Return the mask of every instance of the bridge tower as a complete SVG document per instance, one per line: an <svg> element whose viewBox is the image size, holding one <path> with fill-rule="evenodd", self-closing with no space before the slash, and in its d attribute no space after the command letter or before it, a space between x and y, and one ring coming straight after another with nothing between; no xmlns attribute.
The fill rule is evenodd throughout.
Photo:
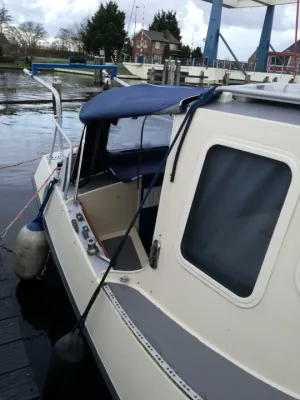
<svg viewBox="0 0 300 400"><path fill-rule="evenodd" d="M256 71L266 71L273 21L275 5L281 5L285 4L296 3L298 0L204 0L212 4L212 7L209 22L203 55L207 60L207 65L210 67L214 67L214 63L217 58L219 40L219 36L221 23L222 7L231 8L249 8L261 6L266 6L266 12L263 25L259 44L257 49L256 58Z"/></svg>

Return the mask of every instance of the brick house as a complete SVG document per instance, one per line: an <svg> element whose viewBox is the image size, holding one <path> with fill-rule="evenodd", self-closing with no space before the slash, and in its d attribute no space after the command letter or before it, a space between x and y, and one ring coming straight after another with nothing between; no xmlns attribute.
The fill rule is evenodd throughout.
<svg viewBox="0 0 300 400"><path fill-rule="evenodd" d="M8 40L4 34L5 33L0 32L0 46L2 49L4 53L5 53L10 44Z"/></svg>
<svg viewBox="0 0 300 400"><path fill-rule="evenodd" d="M145 30L141 30L133 37L133 41L132 60L137 63L137 58L141 53L141 47L142 49L143 61L146 63L162 63L165 45L169 45L171 55L178 55L180 48L181 43L168 31L161 32ZM141 41L142 35L143 31L143 44Z"/></svg>

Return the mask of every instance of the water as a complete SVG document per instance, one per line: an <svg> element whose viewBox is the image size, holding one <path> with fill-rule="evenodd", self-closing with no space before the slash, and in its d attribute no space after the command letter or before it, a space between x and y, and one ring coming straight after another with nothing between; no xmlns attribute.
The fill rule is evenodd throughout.
<svg viewBox="0 0 300 400"><path fill-rule="evenodd" d="M45 379L52 347L56 340L71 329L74 324L75 318L69 302L52 260L49 260L46 274L42 280L31 283L18 282L12 271L12 255L1 250L1 254L11 284L16 293L16 298L18 307L22 333L25 338L25 343L32 366L41 392ZM49 152L53 131L53 125L51 121L52 109L50 105L9 105L0 107L0 165L6 165L33 158ZM0 170L0 231L5 228L33 195L32 177L38 165L37 161L13 168ZM80 383L80 388L69 398L92 398L111 399L93 360L90 356L89 368L85 370ZM81 135L82 125L77 117L81 103L63 103L63 126L74 144L78 143ZM3 243L9 248L13 247L16 235L21 227L35 216L37 212L37 205L34 201L26 211L23 216L13 227L5 238ZM23 74L17 73L0 73L0 85L17 85L32 84L31 78L24 78ZM71 75L64 75L65 84L82 86L90 83L91 79L82 76L78 78ZM46 79L52 79L51 75L45 75Z"/></svg>

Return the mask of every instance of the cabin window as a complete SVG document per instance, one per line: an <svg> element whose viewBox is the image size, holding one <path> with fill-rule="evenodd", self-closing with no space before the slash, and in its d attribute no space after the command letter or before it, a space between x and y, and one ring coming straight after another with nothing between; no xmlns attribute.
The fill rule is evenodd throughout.
<svg viewBox="0 0 300 400"><path fill-rule="evenodd" d="M120 119L116 125L111 125L109 132L107 147L108 152L116 152L139 149L141 146L141 134L144 117L140 117L135 119L129 118ZM142 148L164 147L169 146L172 129L173 117L168 115L163 115L159 116L149 116L145 123L143 133Z"/></svg>
<svg viewBox="0 0 300 400"><path fill-rule="evenodd" d="M291 182L291 170L286 164L280 161L239 150L219 145L215 145L208 151L197 186L185 229L181 245L181 251L184 258L190 263L214 280L238 296L245 298L251 296L257 280L276 225Z"/></svg>

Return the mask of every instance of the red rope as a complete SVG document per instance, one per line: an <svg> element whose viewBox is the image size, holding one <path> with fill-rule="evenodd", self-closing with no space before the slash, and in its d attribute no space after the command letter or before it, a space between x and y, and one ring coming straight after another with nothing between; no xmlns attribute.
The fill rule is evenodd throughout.
<svg viewBox="0 0 300 400"><path fill-rule="evenodd" d="M299 0L297 0L296 17L295 35L294 55L294 77L296 77L297 71L297 50L298 32L298 28L299 10Z"/></svg>
<svg viewBox="0 0 300 400"><path fill-rule="evenodd" d="M0 166L0 170L3 169L14 167L27 163L28 163L38 160L42 158L42 156L38 156L40 157L36 157L36 158L24 161L9 165Z"/></svg>
<svg viewBox="0 0 300 400"><path fill-rule="evenodd" d="M42 189L47 183L50 179L51 177L57 169L56 167L47 178L42 185L34 194L24 207L22 209L10 223L0 234L0 240L4 238L8 231L12 226L23 214L28 207L35 199L38 195L39 193Z"/></svg>
<svg viewBox="0 0 300 400"><path fill-rule="evenodd" d="M42 158L44 154L40 156L32 159L19 162L15 163L15 164L0 166L0 170L3 169L15 167L23 164L33 162L38 160ZM74 145L73 148L73 150L78 151L79 146L78 145Z"/></svg>

